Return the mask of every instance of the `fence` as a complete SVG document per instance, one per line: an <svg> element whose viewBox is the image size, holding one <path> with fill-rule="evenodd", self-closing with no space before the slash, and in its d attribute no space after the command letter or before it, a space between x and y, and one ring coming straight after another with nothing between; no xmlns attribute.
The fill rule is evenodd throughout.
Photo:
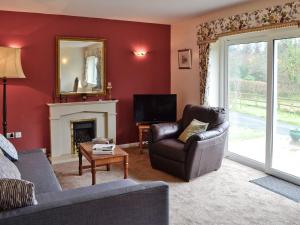
<svg viewBox="0 0 300 225"><path fill-rule="evenodd" d="M252 93L244 93L230 91L230 98L233 104L240 104L240 106L245 105L263 108L266 108L266 96ZM277 109L283 111L294 113L300 113L300 100L296 99L286 98L279 97L278 99L277 97Z"/></svg>

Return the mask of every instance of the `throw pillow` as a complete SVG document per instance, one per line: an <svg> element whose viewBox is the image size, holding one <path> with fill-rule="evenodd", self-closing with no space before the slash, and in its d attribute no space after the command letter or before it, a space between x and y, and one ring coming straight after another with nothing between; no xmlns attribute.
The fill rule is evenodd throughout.
<svg viewBox="0 0 300 225"><path fill-rule="evenodd" d="M2 150L5 156L9 158L9 159L13 161L17 161L18 159L18 155L16 149L10 141L5 138L1 133L0 135L0 147Z"/></svg>
<svg viewBox="0 0 300 225"><path fill-rule="evenodd" d="M210 123L206 123L196 120L197 119L193 119L191 122L180 135L178 139L181 141L185 143L188 139L191 136L197 133L201 132L206 131L209 124Z"/></svg>
<svg viewBox="0 0 300 225"><path fill-rule="evenodd" d="M3 155L0 155L0 179L4 178L17 179L21 179L21 176L19 171L15 164Z"/></svg>
<svg viewBox="0 0 300 225"><path fill-rule="evenodd" d="M11 179L0 179L0 211L8 210L23 207L35 205L37 204L36 198L35 196L34 185L33 183L25 180Z"/></svg>

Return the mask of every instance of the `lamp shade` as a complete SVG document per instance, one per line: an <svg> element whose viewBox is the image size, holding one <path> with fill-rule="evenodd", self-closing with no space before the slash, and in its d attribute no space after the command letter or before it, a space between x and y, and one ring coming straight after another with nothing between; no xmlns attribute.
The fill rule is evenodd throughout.
<svg viewBox="0 0 300 225"><path fill-rule="evenodd" d="M25 78L21 64L21 50L20 48L0 47L0 78Z"/></svg>

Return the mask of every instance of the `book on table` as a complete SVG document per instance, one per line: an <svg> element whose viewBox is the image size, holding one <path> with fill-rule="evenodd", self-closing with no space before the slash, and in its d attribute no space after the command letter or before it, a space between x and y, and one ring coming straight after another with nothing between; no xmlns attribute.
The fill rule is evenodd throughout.
<svg viewBox="0 0 300 225"><path fill-rule="evenodd" d="M92 147L92 153L95 154L114 154L115 144L94 144Z"/></svg>
<svg viewBox="0 0 300 225"><path fill-rule="evenodd" d="M97 137L93 139L92 142L94 144L109 144L113 143L113 140L114 139L110 138Z"/></svg>

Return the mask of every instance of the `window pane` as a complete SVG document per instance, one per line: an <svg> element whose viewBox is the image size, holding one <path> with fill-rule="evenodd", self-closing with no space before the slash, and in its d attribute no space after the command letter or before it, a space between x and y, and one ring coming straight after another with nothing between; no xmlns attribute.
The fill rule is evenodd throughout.
<svg viewBox="0 0 300 225"><path fill-rule="evenodd" d="M232 45L228 47L228 97L229 115L230 127L228 147L229 151L254 160L265 163L266 122L267 83L267 42L258 42L260 43L255 43Z"/></svg>
<svg viewBox="0 0 300 225"><path fill-rule="evenodd" d="M274 62L275 80L276 81L275 86L275 103L277 103L275 106L274 130L273 145L273 156L272 167L278 170L300 177L300 38L291 38L289 39L275 40L274 44L275 50Z"/></svg>

